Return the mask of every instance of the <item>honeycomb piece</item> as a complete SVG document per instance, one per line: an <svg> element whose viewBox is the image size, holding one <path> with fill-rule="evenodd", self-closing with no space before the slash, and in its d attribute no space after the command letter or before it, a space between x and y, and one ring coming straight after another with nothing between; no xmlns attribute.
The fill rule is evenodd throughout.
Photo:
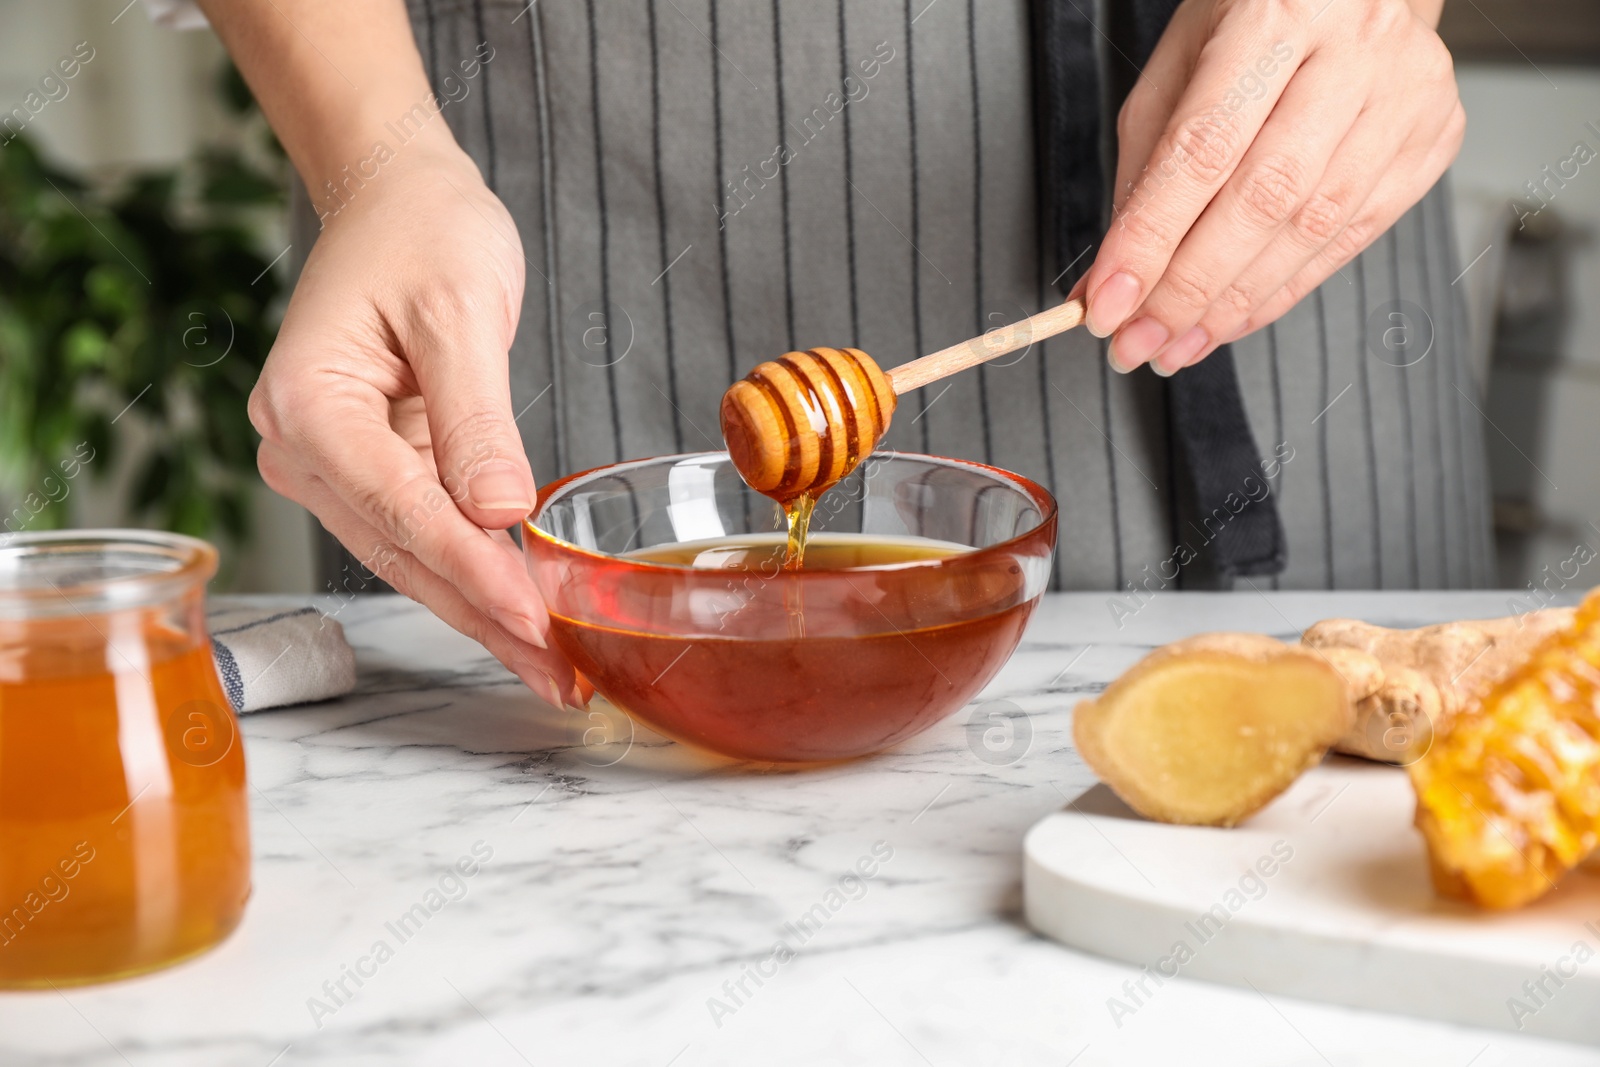
<svg viewBox="0 0 1600 1067"><path fill-rule="evenodd" d="M1553 889L1560 877L1600 845L1600 592L1588 595L1570 626L1546 638L1528 660L1443 727L1427 754L1408 768L1418 799L1416 824L1426 839L1434 883L1439 892L1495 909L1519 908Z"/></svg>

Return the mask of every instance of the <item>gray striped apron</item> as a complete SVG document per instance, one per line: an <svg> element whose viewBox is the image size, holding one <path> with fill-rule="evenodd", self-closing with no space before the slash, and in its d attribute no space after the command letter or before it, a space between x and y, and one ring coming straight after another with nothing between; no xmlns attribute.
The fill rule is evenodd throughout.
<svg viewBox="0 0 1600 1067"><path fill-rule="evenodd" d="M1026 0L833 0L407 0L422 58L441 99L462 92L444 83L486 42L494 54L443 115L517 221L529 267L510 377L520 430L539 480L627 458L720 447L717 410L722 391L759 361L801 346L856 345L887 367L1039 310L1057 299L1039 220ZM1446 199L1442 184L1361 257L1276 323L1233 346L1248 419L1264 457L1287 536L1288 567L1260 588L1430 588L1484 586L1492 576L1487 477ZM1056 584L1063 589L1118 590L1216 586L1189 573L1167 580L1180 546L1203 544L1204 530L1176 528L1174 476L1160 378L1109 371L1103 343L1078 330L911 395L897 413L887 446L987 461L1050 486L1063 509ZM1427 334L1399 359L1386 339L1398 328ZM296 252L306 249L316 224L301 194Z"/></svg>

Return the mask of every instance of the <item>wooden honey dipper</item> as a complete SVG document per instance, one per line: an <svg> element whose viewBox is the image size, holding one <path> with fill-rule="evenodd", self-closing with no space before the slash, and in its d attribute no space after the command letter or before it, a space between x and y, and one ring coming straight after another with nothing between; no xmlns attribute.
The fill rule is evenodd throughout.
<svg viewBox="0 0 1600 1067"><path fill-rule="evenodd" d="M1080 300L1071 300L1025 319L883 372L871 357L861 350L821 348L792 353L761 364L725 392L720 415L724 439L735 467L750 487L786 505L805 495L814 498L850 473L886 433L900 395L1078 326L1086 311Z"/></svg>

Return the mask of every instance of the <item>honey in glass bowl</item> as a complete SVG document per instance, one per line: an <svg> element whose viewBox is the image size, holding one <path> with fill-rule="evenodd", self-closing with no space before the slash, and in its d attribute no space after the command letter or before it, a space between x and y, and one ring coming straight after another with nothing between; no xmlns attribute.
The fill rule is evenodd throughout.
<svg viewBox="0 0 1600 1067"><path fill-rule="evenodd" d="M147 972L200 953L221 941L239 922L251 887L245 766L237 722L214 667L203 612L204 585L215 569L216 551L191 537L137 531L29 533L0 540L0 988L46 987L101 981Z"/></svg>
<svg viewBox="0 0 1600 1067"><path fill-rule="evenodd" d="M746 487L723 452L626 463L570 477L546 487L523 533L529 568L549 608L554 641L605 698L660 732L730 757L770 762L828 761L859 756L893 746L943 719L976 695L1012 654L1049 577L1056 527L1055 504L1046 491L1024 478L978 464L923 456L876 456L817 503L803 568L784 569L786 521L778 506Z"/></svg>

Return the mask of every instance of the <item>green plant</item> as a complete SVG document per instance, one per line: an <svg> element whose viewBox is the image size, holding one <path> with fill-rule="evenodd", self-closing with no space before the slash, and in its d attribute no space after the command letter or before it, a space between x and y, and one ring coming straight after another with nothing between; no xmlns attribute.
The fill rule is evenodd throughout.
<svg viewBox="0 0 1600 1067"><path fill-rule="evenodd" d="M21 136L0 147L0 502L0 530L61 527L71 518L68 506L32 507L68 458L92 448L91 474L104 477L129 444L129 422L141 424L137 467L121 502L130 518L201 536L224 534L236 543L246 539L256 440L246 415L247 397L273 340L280 284L254 230L263 208L284 203L286 163L236 73L228 66L219 81L222 99L241 121L255 125L271 147L259 160L235 149L209 148L181 168L136 172L102 189L49 163Z"/></svg>

